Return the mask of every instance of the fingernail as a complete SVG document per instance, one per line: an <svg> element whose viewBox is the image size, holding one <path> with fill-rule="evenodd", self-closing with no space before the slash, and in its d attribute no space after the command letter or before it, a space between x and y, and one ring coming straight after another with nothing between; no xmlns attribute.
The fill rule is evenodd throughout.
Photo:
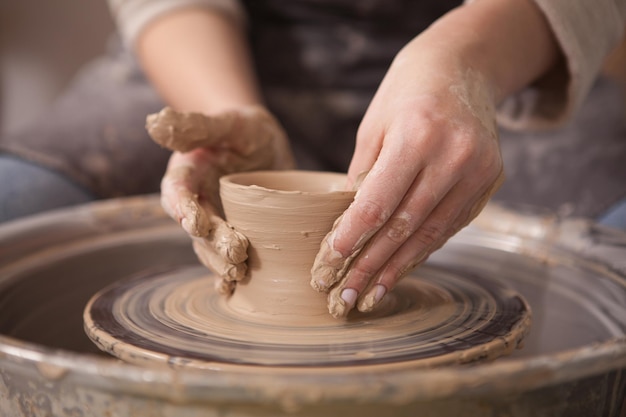
<svg viewBox="0 0 626 417"><path fill-rule="evenodd" d="M326 291L328 287L326 281L322 279L312 279L310 283L311 287L317 291L320 292Z"/></svg>
<svg viewBox="0 0 626 417"><path fill-rule="evenodd" d="M208 220L198 209L194 212L187 213L180 219L180 223L185 232L193 236L204 237L207 233L210 227L209 226Z"/></svg>
<svg viewBox="0 0 626 417"><path fill-rule="evenodd" d="M313 266L311 270L311 279L310 284L315 290L319 292L323 292L327 291L330 287L329 281L332 280L332 276L337 272L334 269L325 264L320 263L316 261Z"/></svg>
<svg viewBox="0 0 626 417"><path fill-rule="evenodd" d="M353 308L356 302L356 300L358 296L358 292L354 289L350 288L347 288L342 291L341 295L341 299L346 303L346 308L349 310Z"/></svg>
<svg viewBox="0 0 626 417"><path fill-rule="evenodd" d="M359 294L355 289L348 288L342 289L336 287L330 291L328 298L328 305L329 313L335 318L345 318L354 306Z"/></svg>
<svg viewBox="0 0 626 417"><path fill-rule="evenodd" d="M387 291L386 287L381 284L377 284L364 296L358 307L360 312L368 312L372 310L382 299L385 295Z"/></svg>
<svg viewBox="0 0 626 417"><path fill-rule="evenodd" d="M195 230L195 224L189 221L187 217L183 217L180 222L181 225L183 229L186 233L194 235Z"/></svg>
<svg viewBox="0 0 626 417"><path fill-rule="evenodd" d="M375 291L374 298L375 305L376 304L378 304L386 294L387 290L385 286L381 284L377 284L372 290L371 292Z"/></svg>

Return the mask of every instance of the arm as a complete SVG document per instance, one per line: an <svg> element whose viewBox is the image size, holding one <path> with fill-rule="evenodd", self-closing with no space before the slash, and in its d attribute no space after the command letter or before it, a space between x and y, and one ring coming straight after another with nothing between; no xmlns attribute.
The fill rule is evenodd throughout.
<svg viewBox="0 0 626 417"><path fill-rule="evenodd" d="M175 10L154 20L146 26L136 40L136 52L147 75L168 104L181 111L195 111L210 114L224 110L260 104L261 100L242 24L221 12L208 8L197 7Z"/></svg>
<svg viewBox="0 0 626 417"><path fill-rule="evenodd" d="M493 0L476 0L452 11L436 22L426 31L406 47L410 50L445 55L455 55L464 67L474 69L490 81L494 101L499 102L505 97L525 87L535 81L553 68L561 57L555 37L545 17L532 0L515 0L504 2Z"/></svg>
<svg viewBox="0 0 626 417"><path fill-rule="evenodd" d="M277 169L293 167L293 161L286 135L275 119L263 108L242 26L226 15L208 8L192 7L173 10L151 21L136 38L137 54L148 76L167 103L177 109L166 108L159 113L148 117L146 126L152 138L158 143L174 151L161 184L161 199L163 208L192 237L194 249L200 261L220 276L219 289L226 293L232 291L236 282L245 276L248 240L222 219L219 198L219 176L232 172L259 169Z"/></svg>
<svg viewBox="0 0 626 417"><path fill-rule="evenodd" d="M554 67L538 81L518 93L507 97L498 110L498 122L510 129L538 129L555 128L565 123L579 108L595 81L604 59L621 38L624 32L624 23L626 19L626 0L533 0L546 18L557 41L564 59L562 63Z"/></svg>

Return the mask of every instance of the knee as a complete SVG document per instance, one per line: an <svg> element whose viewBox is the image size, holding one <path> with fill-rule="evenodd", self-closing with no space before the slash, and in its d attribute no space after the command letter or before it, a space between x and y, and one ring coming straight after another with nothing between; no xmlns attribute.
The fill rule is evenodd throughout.
<svg viewBox="0 0 626 417"><path fill-rule="evenodd" d="M6 154L0 154L0 204L0 223L21 217L59 208L88 202L94 200L93 194L57 172Z"/></svg>

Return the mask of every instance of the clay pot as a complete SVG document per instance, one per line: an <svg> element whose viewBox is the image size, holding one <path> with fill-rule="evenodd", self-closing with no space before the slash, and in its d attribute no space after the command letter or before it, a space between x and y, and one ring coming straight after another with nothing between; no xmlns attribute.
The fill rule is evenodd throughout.
<svg viewBox="0 0 626 417"><path fill-rule="evenodd" d="M334 222L350 204L354 197L354 191L345 191L346 175L337 173L302 171L258 171L228 175L220 180L220 194L227 221L248 238L250 244L248 252L248 272L246 278L238 284L229 302L230 307L243 314L252 314L257 320L266 321L269 315L273 321L306 324L312 322L311 317L331 320L326 304L326 295L315 291L310 287L311 268L323 238L331 229Z"/></svg>

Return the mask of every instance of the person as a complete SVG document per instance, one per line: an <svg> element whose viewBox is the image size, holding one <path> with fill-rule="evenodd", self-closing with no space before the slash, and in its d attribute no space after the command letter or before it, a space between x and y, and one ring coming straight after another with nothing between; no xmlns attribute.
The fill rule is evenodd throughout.
<svg viewBox="0 0 626 417"><path fill-rule="evenodd" d="M503 201L535 203L597 218L612 211L625 198L623 98L610 82L597 78L603 60L623 34L626 0L546 0L404 1L301 0L297 1L169 0L154 2L111 0L111 7L122 34L159 96L169 107L147 120L153 140L173 150L161 184L163 207L192 236L198 258L230 282L241 278L244 260L220 246L221 233L236 233L218 218L217 176L236 169L289 168L294 158L300 167L343 171L347 167L349 187L359 187L355 200L325 239L313 268L313 287L330 293L339 317L356 307L363 312L374 307L405 273L421 263L477 215L503 182L505 166L510 177L499 194ZM145 191L162 170L164 153L141 142L138 135L121 134L115 124L99 122L98 139L67 146L61 134L52 142L31 132L2 142L4 149L32 161L42 162L62 173L93 190L84 197L109 196ZM117 117L156 106L138 71L124 74L142 94L121 104ZM131 97L126 90L95 82L93 77L78 80L90 89L104 89L108 96ZM63 115L78 107L76 93L60 104ZM178 134L191 126L213 126L198 136ZM538 133L534 130L566 125L557 133ZM597 95L582 103L592 88ZM76 137L76 130L66 128L69 137ZM135 57L119 52L130 62Z"/></svg>

